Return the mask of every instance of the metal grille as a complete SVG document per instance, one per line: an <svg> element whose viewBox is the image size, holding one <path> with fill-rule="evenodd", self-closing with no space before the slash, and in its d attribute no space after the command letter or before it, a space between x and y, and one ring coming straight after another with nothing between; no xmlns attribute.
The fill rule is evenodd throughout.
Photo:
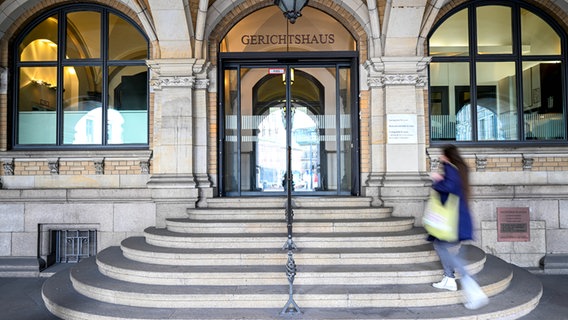
<svg viewBox="0 0 568 320"><path fill-rule="evenodd" d="M97 239L96 234L96 230L55 230L56 252L56 263L75 263L85 258L96 255Z"/></svg>

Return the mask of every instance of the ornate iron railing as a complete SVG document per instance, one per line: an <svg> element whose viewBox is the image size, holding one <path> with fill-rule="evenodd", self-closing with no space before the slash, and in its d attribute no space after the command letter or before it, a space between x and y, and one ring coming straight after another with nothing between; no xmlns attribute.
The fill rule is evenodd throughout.
<svg viewBox="0 0 568 320"><path fill-rule="evenodd" d="M287 225L287 239L285 245L283 246L283 250L287 250L286 274L289 282L289 299L280 314L293 313L301 313L301 310L293 298L294 289L293 291L293 285L297 269L295 264L293 251L297 249L297 248L293 240L293 217L294 215L292 205L292 197L293 179L291 167L291 157L292 151L290 146L288 146L287 153L287 162L286 187L287 193L286 208L285 212Z"/></svg>

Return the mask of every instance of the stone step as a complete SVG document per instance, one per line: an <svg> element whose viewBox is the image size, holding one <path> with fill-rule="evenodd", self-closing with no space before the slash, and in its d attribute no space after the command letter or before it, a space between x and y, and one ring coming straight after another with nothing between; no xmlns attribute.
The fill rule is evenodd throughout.
<svg viewBox="0 0 568 320"><path fill-rule="evenodd" d="M287 227L285 219L277 220L200 220L182 218L178 219L166 219L166 228L172 232L187 233L255 233L287 232ZM300 233L315 232L393 232L409 230L414 227L414 218L408 218L390 217L379 219L358 219L326 220L322 219L314 220L295 219L293 224L294 232Z"/></svg>
<svg viewBox="0 0 568 320"><path fill-rule="evenodd" d="M152 227L145 229L146 242L157 246L183 248L282 248L287 238L287 233L259 233L251 234L241 233L237 234L225 233L206 234L196 233L179 233L160 228ZM400 247L426 244L426 234L422 228L414 228L408 231L379 233L375 232L331 233L294 233L293 240L299 248L327 248L366 247L372 248L387 247Z"/></svg>
<svg viewBox="0 0 568 320"><path fill-rule="evenodd" d="M100 273L93 258L90 258L70 269L70 275L74 290L87 297L103 302L142 307L165 308L277 308L283 306L288 298L288 285L250 285L246 286L236 285L175 285L177 286L142 284L122 281L110 278ZM417 284L356 285L294 285L294 298L300 306L311 308L359 308L382 307L419 307L455 304L461 302L461 292L452 292L435 289L428 283ZM489 296L493 296L505 290L512 279L512 269L510 265L494 257L487 260L488 269L484 269L476 276L480 284Z"/></svg>
<svg viewBox="0 0 568 320"><path fill-rule="evenodd" d="M176 248L156 246L147 243L145 237L130 237L121 242L121 247L124 256L129 259L141 262L169 265L282 265L287 261L286 252L279 248L235 248L208 249ZM335 265L344 264L387 264L410 263L437 261L438 257L430 243L421 245L401 247L361 248L302 248L295 251L295 262L300 265L327 264Z"/></svg>
<svg viewBox="0 0 568 320"><path fill-rule="evenodd" d="M196 220L259 220L264 219L268 220L277 219L275 220L285 219L286 213L285 208L275 207L242 207L236 208L226 207L220 208L187 208L188 218ZM362 219L377 219L390 217L392 212L392 208L362 207L320 207L309 207L293 208L294 219L300 219L313 220L317 219L328 220L335 220L355 218Z"/></svg>
<svg viewBox="0 0 568 320"><path fill-rule="evenodd" d="M231 209L240 208L264 208L268 207L279 208L284 208L288 198L284 197L266 197L216 198L211 198L207 200L207 208L227 208ZM305 196L293 196L292 201L294 207L347 207L370 207L372 198L368 197L327 197Z"/></svg>
<svg viewBox="0 0 568 320"><path fill-rule="evenodd" d="M364 320L393 319L404 320L415 319L453 319L468 320L491 319L517 319L527 314L535 308L542 294L542 286L536 277L525 270L515 266L511 266L513 270L513 278L508 288L498 295L492 297L488 306L477 310L467 310L460 304L454 304L432 307L407 307L403 306L387 307L379 307L379 304L366 308L329 308L300 306L302 314L294 317L313 320L346 319L360 319ZM65 319L88 320L172 319L185 320L193 320L197 319L212 320L255 319L272 320L282 320L283 305L273 308L166 308L156 308L125 306L98 301L79 294L73 288L68 272L57 274L47 280L42 292L47 308L56 315ZM439 290L432 294L443 294ZM283 315L293 317L292 313Z"/></svg>
<svg viewBox="0 0 568 320"><path fill-rule="evenodd" d="M543 267L544 273L549 274L568 274L568 255L564 254L547 254L543 260Z"/></svg>
<svg viewBox="0 0 568 320"><path fill-rule="evenodd" d="M97 256L96 262L101 273L109 277L119 280L137 283L171 285L235 285L239 286L256 285L286 285L288 281L284 272L286 261L279 265L203 265L193 266L163 265L137 262L126 258L119 247L110 247L100 252ZM426 262L370 265L372 264L316 265L307 265L297 264L297 273L295 283L299 285L362 285L430 283L439 279L442 272L440 263L436 261ZM476 247L466 246L463 251L463 258L467 264L467 268L473 275L481 270L485 261L485 253Z"/></svg>
<svg viewBox="0 0 568 320"><path fill-rule="evenodd" d="M38 258L22 257L0 257L0 277L38 277L40 268Z"/></svg>

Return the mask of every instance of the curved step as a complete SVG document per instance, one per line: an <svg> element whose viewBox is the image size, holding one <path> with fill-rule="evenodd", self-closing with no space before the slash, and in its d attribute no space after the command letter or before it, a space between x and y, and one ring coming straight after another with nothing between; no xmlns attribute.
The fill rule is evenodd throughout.
<svg viewBox="0 0 568 320"><path fill-rule="evenodd" d="M286 253L280 248L249 248L233 249L229 248L211 249L176 248L156 246L147 243L145 237L131 237L124 240L121 244L122 253L129 259L141 262L168 265L270 265L283 265L286 260ZM295 260L298 265L318 264L390 264L438 261L438 257L430 243L420 245L396 248L392 247L378 248L304 248L295 251Z"/></svg>
<svg viewBox="0 0 568 320"><path fill-rule="evenodd" d="M287 233L262 233L254 234L240 233L236 234L226 233L205 234L191 233L179 233L160 228L150 227L145 230L146 241L150 244L157 246L183 248L282 248L287 238ZM369 247L373 248L382 247L400 247L427 244L425 231L420 228L414 228L406 231L391 233L306 233L295 233L293 240L299 248L322 248Z"/></svg>
<svg viewBox="0 0 568 320"><path fill-rule="evenodd" d="M166 228L172 232L187 233L256 233L287 232L286 220L234 220L230 221L222 220L200 220L184 218L166 219ZM389 217L380 219L352 219L332 220L328 219L306 220L299 219L295 220L293 226L296 233L314 232L395 232L409 230L414 227L414 218Z"/></svg>
<svg viewBox="0 0 568 320"><path fill-rule="evenodd" d="M174 286L162 285L141 284L112 279L100 273L94 260L90 258L71 268L70 274L74 289L81 294L98 301L132 306L162 308L251 308L276 308L285 304L288 297L288 285L251 285L247 286L231 285L206 286L194 285L178 285ZM426 283L420 284L354 285L294 285L296 302L305 307L331 308L338 307L344 308L373 307L419 307L454 304L461 302L461 293L438 290ZM506 289L512 279L512 270L510 265L496 258L491 258L485 263L489 266L477 275L479 282L488 295L492 296Z"/></svg>
<svg viewBox="0 0 568 320"><path fill-rule="evenodd" d="M285 272L286 259L279 265L234 265L228 266L210 265L188 266L166 265L151 264L130 260L123 256L119 247L110 247L98 253L96 261L100 272L109 277L119 280L137 283L171 285L236 285L240 286L253 285L284 285L288 283ZM407 264L351 265L297 265L297 271L295 283L299 285L361 285L429 283L439 280L442 271L439 261ZM468 262L467 268L475 274L482 268L485 261L484 251L470 246L470 250L464 251L463 259Z"/></svg>
<svg viewBox="0 0 568 320"><path fill-rule="evenodd" d="M333 319L364 319L368 320L389 319L393 320L444 319L476 320L483 319L517 319L531 312L537 305L542 294L542 286L537 277L518 267L512 266L514 276L508 288L500 294L492 297L488 306L477 310L467 310L460 304L432 307L400 307L384 308L376 306L365 308L311 308L301 305L302 318L314 320ZM42 297L49 311L63 319L88 320L97 319L102 320L161 319L196 320L194 319L213 320L255 319L274 320L282 320L280 313L285 304L274 308L226 308L222 309L202 308L155 308L126 306L97 301L79 294L73 289L68 271L56 274L47 280L42 289Z"/></svg>
<svg viewBox="0 0 568 320"><path fill-rule="evenodd" d="M240 220L285 219L286 213L284 207L241 207L237 208L233 207L221 208L187 208L188 218L198 220ZM316 208L308 207L303 208L293 208L294 217L300 219L309 219L313 220L320 219L335 220L356 217L360 219L373 219L386 218L392 215L392 208L376 207L357 207L353 208L339 207L320 207Z"/></svg>

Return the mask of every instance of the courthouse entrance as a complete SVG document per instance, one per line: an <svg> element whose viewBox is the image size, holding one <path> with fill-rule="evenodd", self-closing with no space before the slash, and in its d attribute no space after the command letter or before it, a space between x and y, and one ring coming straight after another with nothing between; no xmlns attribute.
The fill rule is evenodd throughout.
<svg viewBox="0 0 568 320"><path fill-rule="evenodd" d="M278 9L273 6L253 13L233 27L221 42L219 57L219 160L219 191L221 196L234 196L285 195L287 186L285 178L289 167L293 178L292 191L293 195L359 195L359 179L358 76L356 43L343 26L323 12L306 7L303 16L294 24L289 24ZM316 28L312 21L319 21Z"/></svg>

